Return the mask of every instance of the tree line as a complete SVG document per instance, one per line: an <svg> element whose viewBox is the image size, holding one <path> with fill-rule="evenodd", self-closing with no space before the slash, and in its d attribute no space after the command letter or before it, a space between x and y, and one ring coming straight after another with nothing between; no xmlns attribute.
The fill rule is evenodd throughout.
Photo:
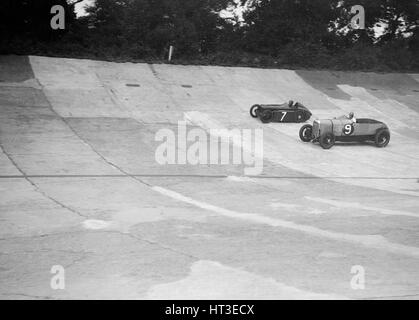
<svg viewBox="0 0 419 320"><path fill-rule="evenodd" d="M162 61L167 59L169 46L174 46L174 63L188 63L293 68L321 68L351 70L406 71L419 70L419 0L212 0L96 0L86 9L87 15L77 19L74 8L78 0L1 0L0 5L0 53L35 54L74 57L84 57L118 61ZM51 30L51 7L58 4L65 8L65 30ZM351 27L351 8L355 5L361 5L365 10L365 30Z"/></svg>

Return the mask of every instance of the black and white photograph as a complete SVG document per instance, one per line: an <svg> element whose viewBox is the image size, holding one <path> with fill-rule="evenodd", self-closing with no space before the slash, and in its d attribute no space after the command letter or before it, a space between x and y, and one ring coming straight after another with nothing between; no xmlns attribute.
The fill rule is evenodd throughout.
<svg viewBox="0 0 419 320"><path fill-rule="evenodd" d="M154 319L172 316L182 319L235 315L234 319L246 319L260 312L256 301L313 300L419 300L419 0L0 0L0 300L104 300L167 301ZM199 306L193 302L214 301ZM243 301L228 304L221 301Z"/></svg>

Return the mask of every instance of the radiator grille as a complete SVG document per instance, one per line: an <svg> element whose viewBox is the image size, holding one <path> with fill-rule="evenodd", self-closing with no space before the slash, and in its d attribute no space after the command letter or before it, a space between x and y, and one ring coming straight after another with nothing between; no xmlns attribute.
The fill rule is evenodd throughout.
<svg viewBox="0 0 419 320"><path fill-rule="evenodd" d="M315 138L319 137L320 131L319 133L320 129L320 122L317 120L315 120L313 124L313 134Z"/></svg>

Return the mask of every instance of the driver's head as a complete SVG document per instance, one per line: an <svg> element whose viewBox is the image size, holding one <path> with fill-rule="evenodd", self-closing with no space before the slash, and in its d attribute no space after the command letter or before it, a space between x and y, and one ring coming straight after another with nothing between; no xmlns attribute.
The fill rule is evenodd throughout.
<svg viewBox="0 0 419 320"><path fill-rule="evenodd" d="M294 103L293 99L292 101L291 99L288 104L289 104L289 107L292 107Z"/></svg>
<svg viewBox="0 0 419 320"><path fill-rule="evenodd" d="M354 114L355 113L351 112L349 114L349 119L353 119L354 118Z"/></svg>

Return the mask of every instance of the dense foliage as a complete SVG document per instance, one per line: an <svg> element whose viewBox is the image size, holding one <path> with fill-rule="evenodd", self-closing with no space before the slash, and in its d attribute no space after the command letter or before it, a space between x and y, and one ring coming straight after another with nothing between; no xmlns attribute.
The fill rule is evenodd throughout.
<svg viewBox="0 0 419 320"><path fill-rule="evenodd" d="M88 15L77 19L74 12L74 5L79 0L1 0L0 5L0 53L37 54L105 59L109 60L160 61L167 59L169 45L175 46L174 63L189 63L297 68L311 68L419 71L419 0L207 0L97 0L87 9ZM58 3L66 8L66 30L51 30L50 25L51 15L50 8ZM353 5L364 5L366 16L366 30L350 28L352 15L350 11Z"/></svg>

